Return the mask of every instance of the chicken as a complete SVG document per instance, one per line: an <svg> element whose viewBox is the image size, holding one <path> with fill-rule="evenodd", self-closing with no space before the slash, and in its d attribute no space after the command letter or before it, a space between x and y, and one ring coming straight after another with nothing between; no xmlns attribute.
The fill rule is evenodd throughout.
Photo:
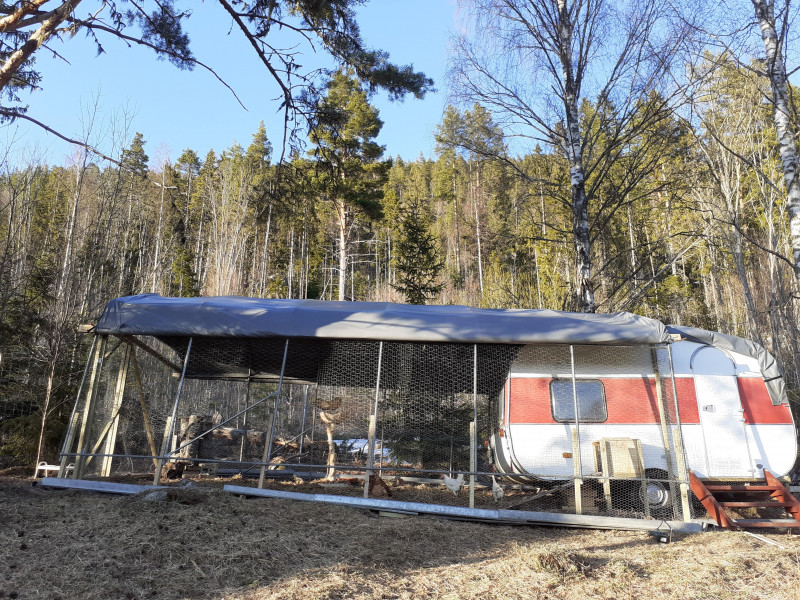
<svg viewBox="0 0 800 600"><path fill-rule="evenodd" d="M384 480L377 475L374 474L369 476L369 481L368 490L370 495L376 497L393 497L390 489Z"/></svg>
<svg viewBox="0 0 800 600"><path fill-rule="evenodd" d="M504 496L504 491L502 487L496 481L494 476L492 476L492 494L496 503Z"/></svg>
<svg viewBox="0 0 800 600"><path fill-rule="evenodd" d="M459 491L463 485L464 477L463 473L454 478L450 477L444 474L441 475L445 486L457 496Z"/></svg>

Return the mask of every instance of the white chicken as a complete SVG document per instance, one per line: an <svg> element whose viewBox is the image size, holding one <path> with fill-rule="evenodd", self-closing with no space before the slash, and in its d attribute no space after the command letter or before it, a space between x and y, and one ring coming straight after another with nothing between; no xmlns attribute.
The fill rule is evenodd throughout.
<svg viewBox="0 0 800 600"><path fill-rule="evenodd" d="M445 486L457 496L459 491L463 485L464 477L463 473L454 478L450 477L444 474L441 475Z"/></svg>
<svg viewBox="0 0 800 600"><path fill-rule="evenodd" d="M492 476L493 485L492 486L492 494L496 503L504 496L504 491L502 487L497 483L494 476Z"/></svg>

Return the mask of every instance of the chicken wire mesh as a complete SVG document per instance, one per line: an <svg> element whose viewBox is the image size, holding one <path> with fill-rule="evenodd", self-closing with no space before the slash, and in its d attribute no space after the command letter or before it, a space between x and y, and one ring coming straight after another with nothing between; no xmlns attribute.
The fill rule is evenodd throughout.
<svg viewBox="0 0 800 600"><path fill-rule="evenodd" d="M182 338L141 338L138 346L110 341L103 345L101 367L78 401L73 437L64 451L82 463L75 476L152 472L164 477L236 477L243 484L286 489L491 508L683 520L692 517L687 495L685 445L680 426L680 380L673 377L669 348L642 346L523 346L499 344L432 344L368 341L205 338ZM180 377L188 350L185 378Z"/></svg>

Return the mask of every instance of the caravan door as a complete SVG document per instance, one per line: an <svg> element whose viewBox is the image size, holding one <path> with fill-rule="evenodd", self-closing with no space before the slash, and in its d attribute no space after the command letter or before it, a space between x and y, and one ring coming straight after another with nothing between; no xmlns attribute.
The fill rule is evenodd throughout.
<svg viewBox="0 0 800 600"><path fill-rule="evenodd" d="M752 477L754 473L745 431L744 413L740 398L734 362L723 352L713 347L706 346L698 349L692 357L691 363L700 419L706 450L706 473L697 473L701 477Z"/></svg>

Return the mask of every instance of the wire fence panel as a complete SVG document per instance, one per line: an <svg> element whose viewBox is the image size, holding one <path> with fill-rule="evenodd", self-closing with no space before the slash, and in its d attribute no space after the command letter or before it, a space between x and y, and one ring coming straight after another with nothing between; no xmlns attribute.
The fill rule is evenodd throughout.
<svg viewBox="0 0 800 600"><path fill-rule="evenodd" d="M484 507L620 516L680 519L691 517L686 488L686 454L698 452L695 432L680 429L682 413L697 412L696 400L687 391L686 382L674 377L668 348L643 346L593 346L418 343L379 341L200 338L192 339L182 388L179 383L190 340L185 338L141 338L136 345L109 341L102 367L78 400L74 441L66 451L85 463L79 476L158 472L158 477L237 477L246 485L262 485L281 489Z"/></svg>

